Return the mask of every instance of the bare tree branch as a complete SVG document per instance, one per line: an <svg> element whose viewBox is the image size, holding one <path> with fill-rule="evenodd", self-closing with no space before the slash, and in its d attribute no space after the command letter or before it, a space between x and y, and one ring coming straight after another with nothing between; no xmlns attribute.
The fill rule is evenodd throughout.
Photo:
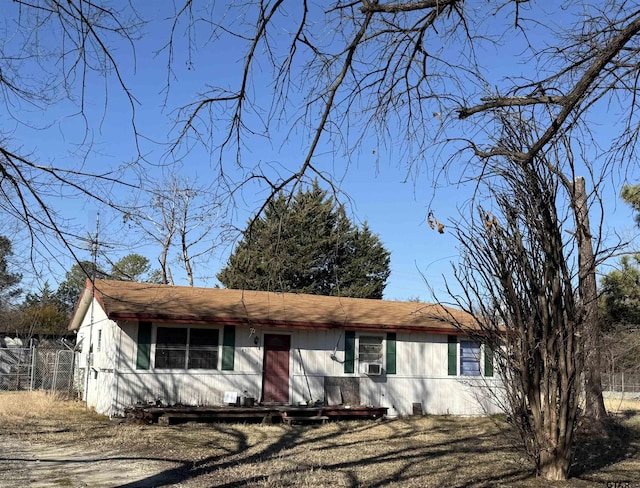
<svg viewBox="0 0 640 488"><path fill-rule="evenodd" d="M566 98L559 96L535 96L533 97L505 97L493 99L487 99L486 103L471 107L463 107L457 110L459 118L463 119L479 113L485 112L493 109L507 107L534 105L550 105L548 104L563 105L565 102Z"/></svg>
<svg viewBox="0 0 640 488"><path fill-rule="evenodd" d="M370 1L366 0L361 3L365 4L359 9L364 13L395 13L415 11L430 9L440 11L447 7L463 3L461 0L430 0L413 2L399 3L380 3L377 1Z"/></svg>

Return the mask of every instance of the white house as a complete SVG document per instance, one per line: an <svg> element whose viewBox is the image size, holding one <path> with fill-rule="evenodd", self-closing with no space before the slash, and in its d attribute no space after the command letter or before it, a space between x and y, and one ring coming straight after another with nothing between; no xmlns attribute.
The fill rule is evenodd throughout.
<svg viewBox="0 0 640 488"><path fill-rule="evenodd" d="M225 392L235 392L264 403L298 404L302 402L316 402L387 407L389 416L408 415L415 412L472 415L499 412L490 392L500 381L493 377L493 358L489 350L465 338L450 322L451 313L463 318L461 312L431 304L208 288L197 288L104 280L96 280L94 286L88 281L72 318L70 329L77 331L84 400L99 413L111 416L121 415L126 407L135 403L159 401L167 405L223 405Z"/></svg>

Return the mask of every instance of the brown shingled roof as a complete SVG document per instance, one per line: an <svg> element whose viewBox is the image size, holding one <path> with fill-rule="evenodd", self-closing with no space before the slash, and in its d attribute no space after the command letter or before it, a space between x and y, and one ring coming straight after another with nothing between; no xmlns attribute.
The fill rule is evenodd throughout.
<svg viewBox="0 0 640 488"><path fill-rule="evenodd" d="M187 287L104 280L95 280L95 296L110 319L119 320L213 324L227 324L295 328L338 328L417 331L437 333L457 333L452 320L469 320L462 312L437 305L419 303L335 297L301 294L209 288ZM91 283L88 283L70 325L71 330L78 328L91 296Z"/></svg>

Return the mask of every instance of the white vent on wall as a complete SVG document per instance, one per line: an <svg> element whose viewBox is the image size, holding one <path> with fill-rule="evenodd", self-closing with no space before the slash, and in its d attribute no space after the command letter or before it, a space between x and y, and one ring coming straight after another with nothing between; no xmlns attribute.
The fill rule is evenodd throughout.
<svg viewBox="0 0 640 488"><path fill-rule="evenodd" d="M362 363L362 367L361 372L368 375L380 375L382 372L382 368L381 364L373 363Z"/></svg>

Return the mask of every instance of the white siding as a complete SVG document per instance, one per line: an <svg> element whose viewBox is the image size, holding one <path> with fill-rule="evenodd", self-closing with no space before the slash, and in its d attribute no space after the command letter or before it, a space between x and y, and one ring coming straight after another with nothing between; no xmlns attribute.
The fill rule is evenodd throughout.
<svg viewBox="0 0 640 488"><path fill-rule="evenodd" d="M309 402L324 401L324 376L344 376L344 332L339 330L298 330L292 333L292 344L291 357L292 367L291 390L292 404Z"/></svg>
<svg viewBox="0 0 640 488"><path fill-rule="evenodd" d="M324 400L324 376L359 377L360 393L360 404L387 407L389 416L412 415L414 403L420 403L423 412L431 414L475 415L498 413L499 409L488 392L489 387L499 391L499 381L492 378L447 376L447 358L448 344L446 335L410 333L397 333L396 338L396 374L369 376L361 374L358 356L358 338L360 334L356 332L356 356L353 373L344 374L344 333L340 331L316 331L306 330L294 332L292 342L292 402ZM384 349L386 358L386 334L382 333ZM368 331L365 335L377 335ZM333 361L332 354L338 359Z"/></svg>
<svg viewBox="0 0 640 488"><path fill-rule="evenodd" d="M181 404L194 406L201 405L222 405L224 391L234 391L241 395L246 391L247 396L252 396L260 391L261 374L255 373L251 374L225 371L216 373L202 372L193 372L187 369L180 372L160 372L149 370L150 371L127 372L118 374L118 388L115 412L120 413L127 406L139 402L145 403L159 401L163 404Z"/></svg>
<svg viewBox="0 0 640 488"><path fill-rule="evenodd" d="M112 415L112 410L114 395L113 391L115 366L116 342L120 329L113 321L109 320L100 306L94 299L78 330L77 339L81 341L79 366L81 370L80 375L83 379L82 390L82 398L88 407L93 408L98 412L107 415Z"/></svg>
<svg viewBox="0 0 640 488"><path fill-rule="evenodd" d="M401 377L405 376L426 378L443 377L447 376L447 352L448 348L447 339L447 335L430 334L406 333L397 335L397 375Z"/></svg>
<svg viewBox="0 0 640 488"><path fill-rule="evenodd" d="M117 370L113 414L122 414L125 407L138 402L146 403L159 401L164 404L205 405L222 405L225 390L259 399L262 386L262 356L263 352L260 329L250 335L249 327L237 327L235 335L234 364L234 371L221 371L221 366L223 335L223 327L214 327L220 331L218 370L164 369L154 370L155 344L151 348L151 367L147 370L136 369L138 323L122 323L120 345L121 356ZM162 323L161 327L182 327L185 325ZM152 339L155 338L156 323L152 328ZM258 344L253 343L256 335L260 338Z"/></svg>

